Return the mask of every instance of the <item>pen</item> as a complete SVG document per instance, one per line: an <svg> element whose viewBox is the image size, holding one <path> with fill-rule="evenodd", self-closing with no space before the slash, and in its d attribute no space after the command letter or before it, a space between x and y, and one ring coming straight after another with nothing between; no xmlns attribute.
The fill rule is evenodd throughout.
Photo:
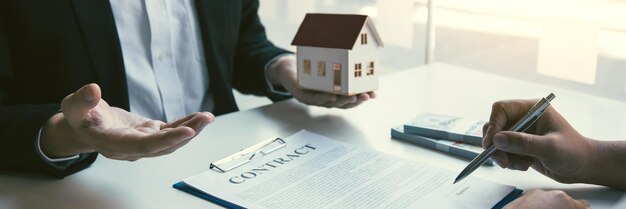
<svg viewBox="0 0 626 209"><path fill-rule="evenodd" d="M550 103L555 97L554 93L550 93L547 97L543 98L532 107L517 123L513 125L509 131L519 132L523 132L527 130L544 112L546 108L550 105ZM496 150L495 146L492 144L484 151L470 162L470 163L455 179L454 183L456 183L468 176L474 171L487 161L493 154Z"/></svg>

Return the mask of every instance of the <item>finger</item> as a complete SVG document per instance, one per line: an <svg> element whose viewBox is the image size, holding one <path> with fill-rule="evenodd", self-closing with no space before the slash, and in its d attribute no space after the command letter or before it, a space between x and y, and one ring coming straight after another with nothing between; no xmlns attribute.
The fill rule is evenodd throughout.
<svg viewBox="0 0 626 209"><path fill-rule="evenodd" d="M355 95L351 96L339 96L335 102L336 103L332 106L335 107L342 107L348 104L356 103L358 101L358 97Z"/></svg>
<svg viewBox="0 0 626 209"><path fill-rule="evenodd" d="M356 96L342 96L338 95L335 101L329 101L319 106L321 106L330 108L337 107L342 107L348 104L350 104L356 102L357 100Z"/></svg>
<svg viewBox="0 0 626 209"><path fill-rule="evenodd" d="M377 93L374 91L370 91L372 92L367 92L367 93L371 99L375 99L377 97Z"/></svg>
<svg viewBox="0 0 626 209"><path fill-rule="evenodd" d="M508 155L504 152L500 151L496 151L491 157L501 168L505 168L509 167L509 159Z"/></svg>
<svg viewBox="0 0 626 209"><path fill-rule="evenodd" d="M320 106L328 102L336 101L337 99L337 95L325 93L318 92L312 91L304 90L294 94L294 95L298 100L306 104L311 105L315 105Z"/></svg>
<svg viewBox="0 0 626 209"><path fill-rule="evenodd" d="M182 126L189 127L193 129L194 129L195 133L194 137L197 136L204 127L210 123L214 121L214 115L208 112L204 112L199 114L194 114L194 117L183 123L179 125ZM185 145L191 141L191 138L184 140L179 143L175 145L155 153L147 157L153 157L165 155L172 153L178 149Z"/></svg>
<svg viewBox="0 0 626 209"><path fill-rule="evenodd" d="M524 115L532 106L536 100L507 100L505 101L501 101L495 102L492 106L492 110L490 115L489 124L485 136L484 134L483 146L488 147L492 142L492 137L497 133L504 130L513 123Z"/></svg>
<svg viewBox="0 0 626 209"><path fill-rule="evenodd" d="M198 114L197 114L192 118L184 123L180 124L180 126L184 126L192 128L195 131L196 135L207 125L213 122L215 118L213 114L206 112Z"/></svg>
<svg viewBox="0 0 626 209"><path fill-rule="evenodd" d="M181 124L191 119L197 115L198 114L202 114L198 112L194 112L196 113L193 113L177 120L173 122L164 124L159 128L162 129L178 127Z"/></svg>
<svg viewBox="0 0 626 209"><path fill-rule="evenodd" d="M156 120L149 120L142 123L141 123L137 126L135 126L135 129L140 132L145 133L153 133L163 129L162 127L166 124L164 122Z"/></svg>
<svg viewBox="0 0 626 209"><path fill-rule="evenodd" d="M578 200L579 203L586 208L590 208L591 205L589 201L584 199L582 199Z"/></svg>
<svg viewBox="0 0 626 209"><path fill-rule="evenodd" d="M486 134L489 127L489 122L486 122L483 126L482 130L483 138L482 145L485 149L486 148L492 143L490 141L489 144L485 144L487 143L484 138L487 134Z"/></svg>
<svg viewBox="0 0 626 209"><path fill-rule="evenodd" d="M178 144L161 151L160 151L145 157L156 157L170 154L174 152L178 149L189 143L192 139L188 139L182 141Z"/></svg>
<svg viewBox="0 0 626 209"><path fill-rule="evenodd" d="M124 160L132 162L134 162L142 158L143 157L123 157L125 158L116 159L119 160Z"/></svg>
<svg viewBox="0 0 626 209"><path fill-rule="evenodd" d="M544 175L548 175L548 174L545 167L539 163L542 163L540 162L536 162L532 164L531 167L539 173Z"/></svg>
<svg viewBox="0 0 626 209"><path fill-rule="evenodd" d="M498 133L494 137L494 144L497 149L507 152L516 154L534 156L534 157L543 158L550 153L556 150L554 146L553 140L546 136L541 136L535 135L519 132L514 132L507 131Z"/></svg>
<svg viewBox="0 0 626 209"><path fill-rule="evenodd" d="M344 109L348 109L353 108L363 103L364 102L359 101L359 102L347 104L339 108Z"/></svg>
<svg viewBox="0 0 626 209"><path fill-rule="evenodd" d="M493 144L493 135L503 128L499 127L495 127L498 126L493 123L495 122L487 122L488 125L487 130L486 130L484 135L483 136L483 140L482 144L485 149Z"/></svg>
<svg viewBox="0 0 626 209"><path fill-rule="evenodd" d="M168 123L161 126L161 129L169 128L173 128L186 124L185 126L192 127L195 131L199 130L191 126L203 126L214 121L215 117L212 113L208 112L196 112L178 120L171 123ZM203 125L202 124L202 123L207 123Z"/></svg>
<svg viewBox="0 0 626 209"><path fill-rule="evenodd" d="M101 92L99 86L95 84L88 84L79 89L75 93L71 94L64 98L61 104L61 108L63 112L65 118L72 124L80 124L81 120L88 114L90 110L96 107L101 98Z"/></svg>
<svg viewBox="0 0 626 209"><path fill-rule="evenodd" d="M134 149L131 153L136 153L136 155L145 156L149 156L159 152L165 150L193 137L196 133L192 128L184 126L180 126L180 127L161 130L162 131L145 136L141 140L133 141L134 145Z"/></svg>
<svg viewBox="0 0 626 209"><path fill-rule="evenodd" d="M557 198L558 198L560 202L564 203L563 207L568 208L587 208L590 206L588 201L584 200L577 200L575 199L565 192L561 190L554 190L549 192L553 193Z"/></svg>
<svg viewBox="0 0 626 209"><path fill-rule="evenodd" d="M371 98L369 94L367 93L364 93L357 95L357 102L363 102L367 101Z"/></svg>
<svg viewBox="0 0 626 209"><path fill-rule="evenodd" d="M515 170L524 171L528 170L529 167L534 164L535 161L534 158L526 156L513 156L509 155L510 164L509 164L508 168L511 169Z"/></svg>
<svg viewBox="0 0 626 209"><path fill-rule="evenodd" d="M339 107L339 108L346 109L354 108L355 107L370 99L370 97L368 93L363 93L358 95L357 96L357 101L353 103L349 103Z"/></svg>
<svg viewBox="0 0 626 209"><path fill-rule="evenodd" d="M545 193L547 192L541 189L533 189L528 192L526 192L527 195L536 194L540 194Z"/></svg>
<svg viewBox="0 0 626 209"><path fill-rule="evenodd" d="M124 139L120 140L117 145L113 146L115 149L102 150L98 151L104 156L111 159L134 161L142 158L160 156L172 152L188 143L193 137L189 137L184 135L179 135L181 131L189 131L190 127L183 127L178 129L170 128L161 130L160 133L156 133L149 135L138 136L138 135L127 134Z"/></svg>

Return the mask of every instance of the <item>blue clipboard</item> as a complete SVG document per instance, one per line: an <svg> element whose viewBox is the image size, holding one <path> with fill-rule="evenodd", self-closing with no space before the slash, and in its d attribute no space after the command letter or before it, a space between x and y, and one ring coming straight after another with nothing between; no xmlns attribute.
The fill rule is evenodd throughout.
<svg viewBox="0 0 626 209"><path fill-rule="evenodd" d="M492 209L500 209L507 205L509 203L513 201L522 195L523 191L524 190L519 189L515 189L510 193L494 206L493 205Z"/></svg>
<svg viewBox="0 0 626 209"><path fill-rule="evenodd" d="M211 202L219 205L226 208L237 209L239 209L246 208L235 204L216 197L206 193L198 190L182 181L179 182L173 185L173 188L186 192L200 198Z"/></svg>

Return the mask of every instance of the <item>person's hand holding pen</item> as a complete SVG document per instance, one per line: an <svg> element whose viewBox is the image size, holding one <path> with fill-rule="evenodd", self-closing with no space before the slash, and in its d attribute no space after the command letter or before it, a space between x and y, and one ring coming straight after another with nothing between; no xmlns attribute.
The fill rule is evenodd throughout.
<svg viewBox="0 0 626 209"><path fill-rule="evenodd" d="M524 133L518 132L504 131L522 117L538 100L508 100L494 103L489 121L483 128L483 146L488 147L493 143L497 150L491 157L497 164L504 168L524 171L531 167L541 173L559 182L566 183L586 183L603 185L626 190L626 182L624 178L626 171L626 141L599 141L588 138L577 132L567 121L564 117L551 106L547 108L542 116ZM506 208L536 208L534 207L526 207L528 202L544 202L540 204L533 204L539 208L561 208L555 206L574 205L583 206L579 200L572 199L566 193L553 191L547 192L536 191L528 193L509 204Z"/></svg>
<svg viewBox="0 0 626 209"><path fill-rule="evenodd" d="M543 174L559 182L566 183L582 182L591 177L589 169L592 165L591 153L595 151L594 141L583 136L579 133L550 105L544 113L526 132L518 132L504 131L525 114L538 100L510 100L508 101L500 101L493 104L489 122L483 127L483 146L487 147L493 143L497 149L492 158L497 164L504 168L524 171L531 167Z"/></svg>

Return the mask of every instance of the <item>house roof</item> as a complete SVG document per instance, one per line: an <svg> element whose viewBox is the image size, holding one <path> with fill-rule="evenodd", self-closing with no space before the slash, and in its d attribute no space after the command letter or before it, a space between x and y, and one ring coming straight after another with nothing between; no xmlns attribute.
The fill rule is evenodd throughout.
<svg viewBox="0 0 626 209"><path fill-rule="evenodd" d="M379 45L383 47L383 44L373 22L368 16L364 15L336 14L322 14L308 13L305 17L291 45L332 48L347 49L352 49L364 25L367 24L372 32L374 37Z"/></svg>

